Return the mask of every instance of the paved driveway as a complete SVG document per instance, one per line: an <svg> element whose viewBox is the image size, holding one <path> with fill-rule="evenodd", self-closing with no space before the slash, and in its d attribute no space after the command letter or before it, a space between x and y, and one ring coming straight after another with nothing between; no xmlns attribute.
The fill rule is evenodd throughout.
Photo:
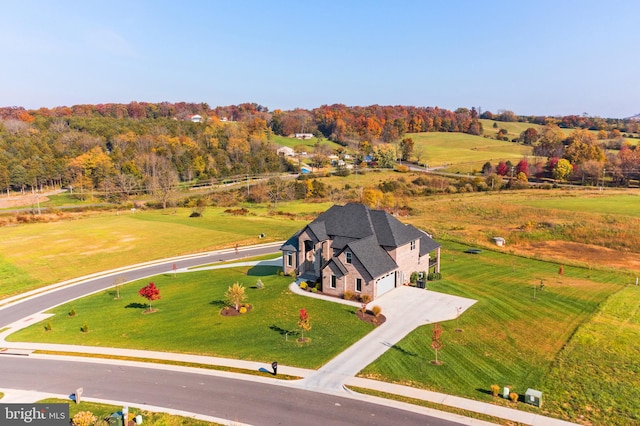
<svg viewBox="0 0 640 426"><path fill-rule="evenodd" d="M407 286L403 286L387 293L369 304L368 308L378 304L382 309L382 314L386 317L386 321L353 345L341 353L318 370L305 378L300 384L304 388L323 391L343 389L344 383L372 362L416 328L423 325L455 319L477 301L465 298ZM300 292L300 294L309 295L314 293Z"/></svg>

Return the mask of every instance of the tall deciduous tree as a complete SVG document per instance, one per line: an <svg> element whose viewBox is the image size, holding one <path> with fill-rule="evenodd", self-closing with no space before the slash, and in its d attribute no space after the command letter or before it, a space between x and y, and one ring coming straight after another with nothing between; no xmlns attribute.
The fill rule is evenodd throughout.
<svg viewBox="0 0 640 426"><path fill-rule="evenodd" d="M405 161L409 160L413 152L414 148L414 142L412 138L410 137L405 137L407 138L403 138L400 144L401 157L403 161Z"/></svg>
<svg viewBox="0 0 640 426"><path fill-rule="evenodd" d="M573 168L571 164L568 160L563 158L563 159L558 160L552 172L554 179L560 180L564 180L572 174Z"/></svg>
<svg viewBox="0 0 640 426"><path fill-rule="evenodd" d="M526 145L532 145L537 141L539 136L537 130L534 128L527 128L525 131L521 132L520 137L519 135L519 140Z"/></svg>

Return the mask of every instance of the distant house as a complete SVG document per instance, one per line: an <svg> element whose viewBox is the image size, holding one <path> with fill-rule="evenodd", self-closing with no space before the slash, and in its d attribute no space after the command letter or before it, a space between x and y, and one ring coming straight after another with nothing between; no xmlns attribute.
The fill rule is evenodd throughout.
<svg viewBox="0 0 640 426"><path fill-rule="evenodd" d="M277 149L277 154L279 155L292 157L296 154L295 153L294 149L286 146L282 146Z"/></svg>
<svg viewBox="0 0 640 426"><path fill-rule="evenodd" d="M298 139L304 140L313 138L313 134L309 133L295 133L294 136L297 140Z"/></svg>
<svg viewBox="0 0 640 426"><path fill-rule="evenodd" d="M362 204L351 203L344 206L334 205L290 238L280 249L283 253L283 271L288 274L293 272L297 276L307 280L321 280L323 293L343 297L346 291L357 295L368 294L372 300L401 285L408 283L413 272L440 272L440 245L426 233L411 225L404 224L383 210L373 210Z"/></svg>
<svg viewBox="0 0 640 426"><path fill-rule="evenodd" d="M197 123L201 123L203 120L202 116L201 116L197 114L195 115L191 115L189 118L190 121Z"/></svg>

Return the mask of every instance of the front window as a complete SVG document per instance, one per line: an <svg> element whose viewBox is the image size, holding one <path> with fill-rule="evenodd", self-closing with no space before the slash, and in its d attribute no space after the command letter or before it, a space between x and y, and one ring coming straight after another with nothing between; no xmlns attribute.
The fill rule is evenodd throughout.
<svg viewBox="0 0 640 426"><path fill-rule="evenodd" d="M331 278L330 287L334 289L336 288L336 277L335 275L331 275Z"/></svg>
<svg viewBox="0 0 640 426"><path fill-rule="evenodd" d="M356 278L356 292L361 292L362 290L362 279L360 278Z"/></svg>
<svg viewBox="0 0 640 426"><path fill-rule="evenodd" d="M293 264L293 254L290 252L288 252L286 257L287 261L287 266L291 267Z"/></svg>
<svg viewBox="0 0 640 426"><path fill-rule="evenodd" d="M352 253L350 252L345 252L346 259L346 263L349 264L353 263L352 262Z"/></svg>

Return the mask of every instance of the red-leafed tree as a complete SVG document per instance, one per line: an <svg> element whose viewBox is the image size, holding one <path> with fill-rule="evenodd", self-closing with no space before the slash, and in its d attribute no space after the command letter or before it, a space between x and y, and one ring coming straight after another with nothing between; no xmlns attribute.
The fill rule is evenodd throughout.
<svg viewBox="0 0 640 426"><path fill-rule="evenodd" d="M299 313L299 317L298 326L301 330L301 337L298 341L304 342L305 340L304 335L304 331L309 331L311 328L310 322L309 315L306 309L305 308L301 308Z"/></svg>
<svg viewBox="0 0 640 426"><path fill-rule="evenodd" d="M504 161L501 161L496 167L496 172L498 175L505 176L508 172L508 167Z"/></svg>
<svg viewBox="0 0 640 426"><path fill-rule="evenodd" d="M530 177L529 165L528 161L525 159L521 159L523 160L520 160L516 167L516 174L523 173L528 177L529 175Z"/></svg>
<svg viewBox="0 0 640 426"><path fill-rule="evenodd" d="M145 298L149 301L149 307L148 312L153 312L151 303L153 300L157 300L161 298L159 290L152 281L146 286L139 290L139 295Z"/></svg>

